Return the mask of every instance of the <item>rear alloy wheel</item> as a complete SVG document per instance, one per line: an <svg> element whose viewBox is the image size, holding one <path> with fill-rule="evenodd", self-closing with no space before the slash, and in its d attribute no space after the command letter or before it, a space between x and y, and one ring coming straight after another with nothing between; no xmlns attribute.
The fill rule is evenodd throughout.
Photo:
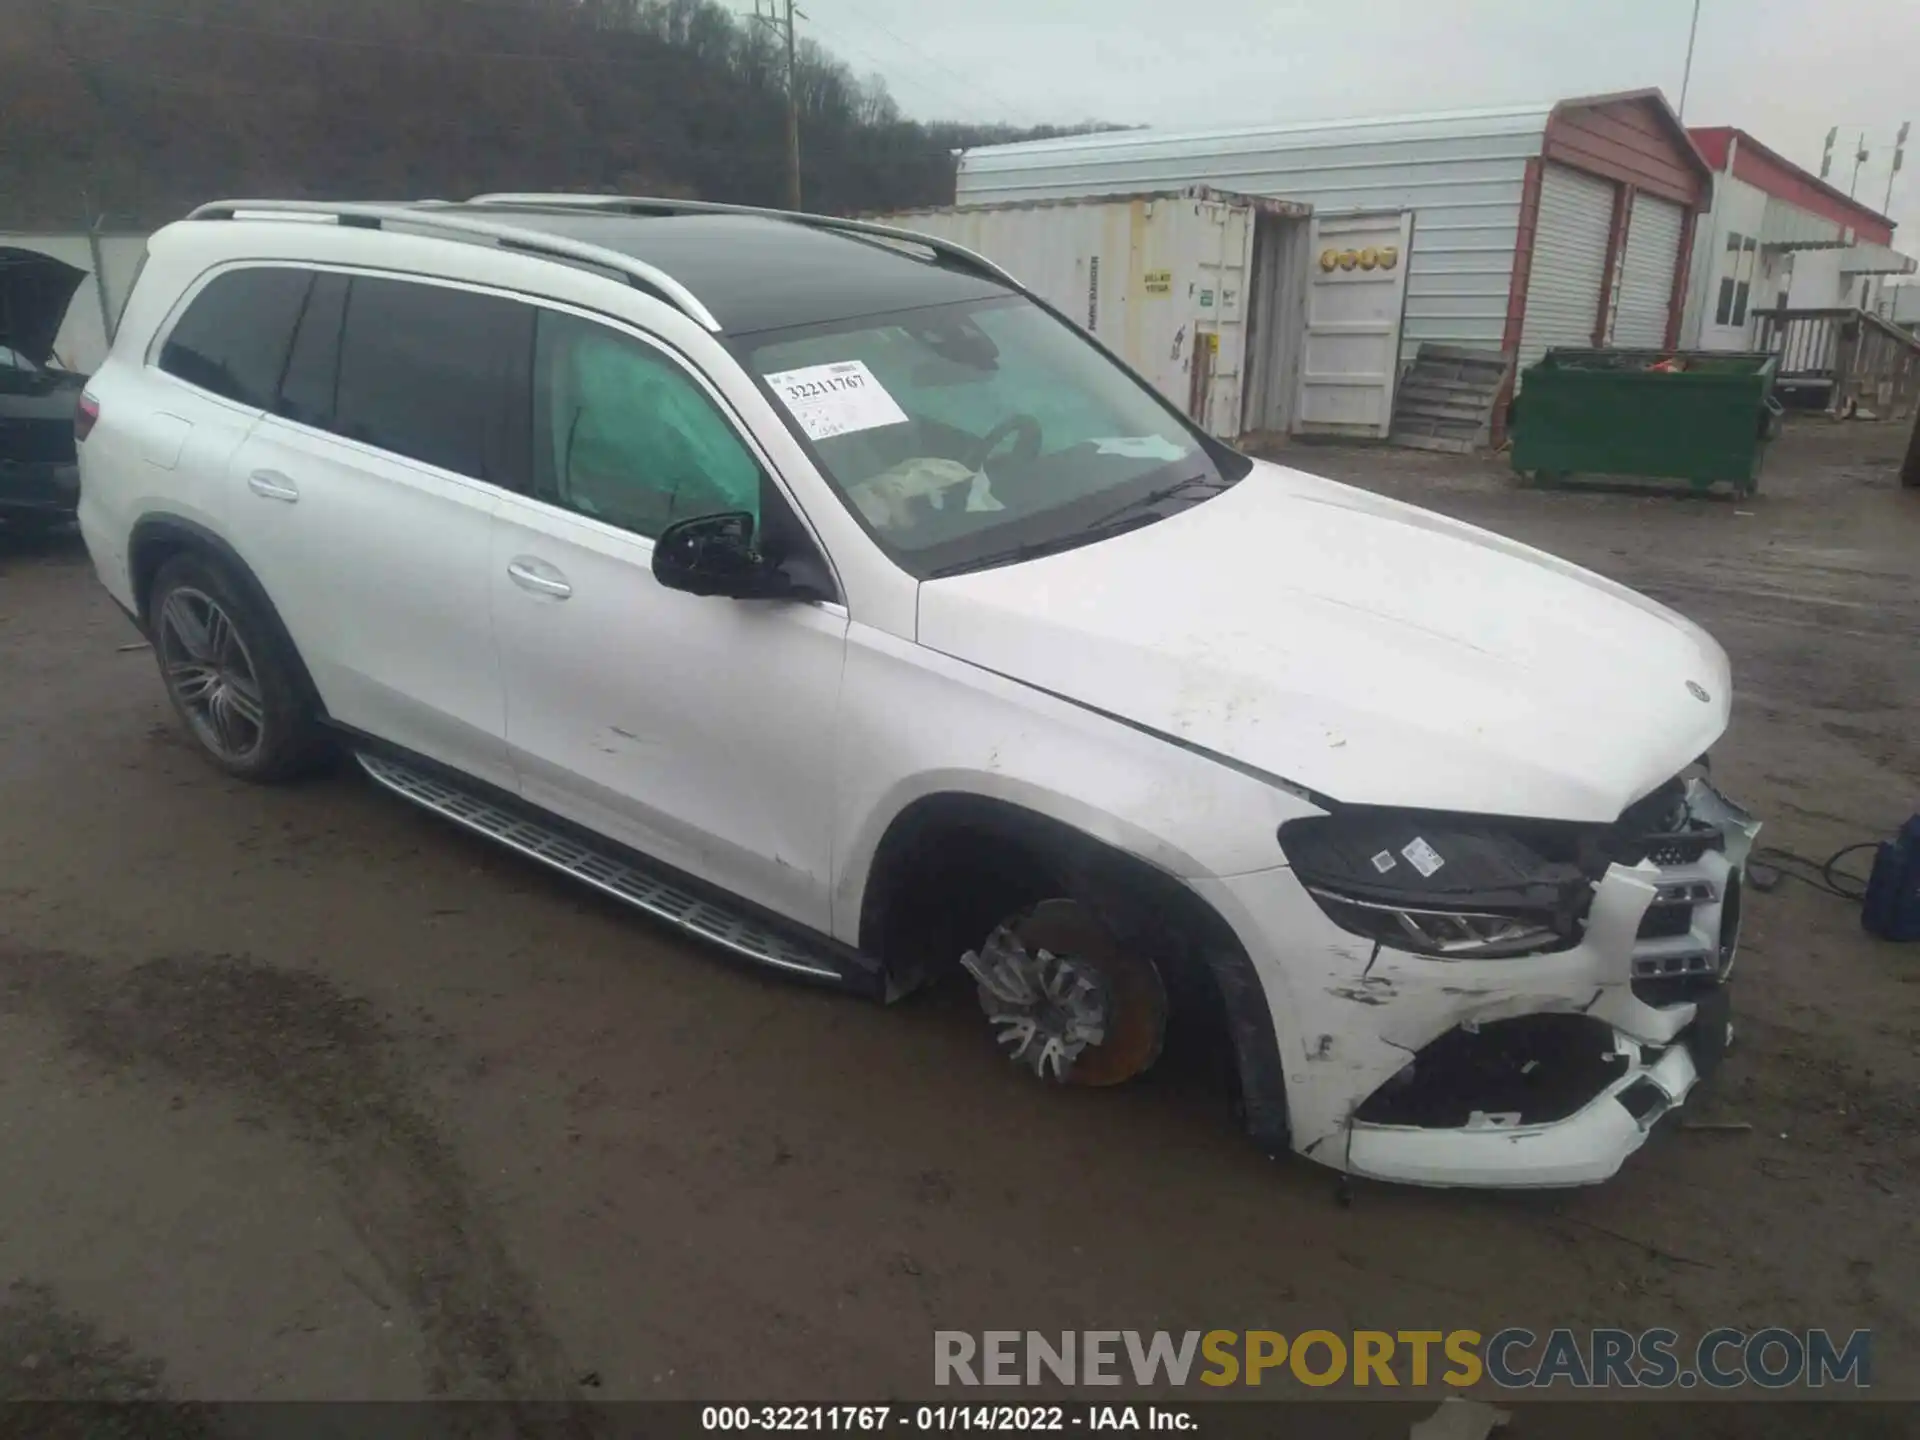
<svg viewBox="0 0 1920 1440"><path fill-rule="evenodd" d="M1165 985L1152 961L1127 949L1085 904L1071 899L1048 899L999 923L978 950L965 953L961 962L977 982L978 998L999 1043L1010 1059L1044 1081L1085 1086L1115 1086L1144 1072L1158 1059L1164 1039L1168 1009Z"/></svg>
<svg viewBox="0 0 1920 1440"><path fill-rule="evenodd" d="M202 746L223 765L243 767L255 760L266 739L264 700L253 657L233 621L216 599L184 584L168 592L157 614L155 643L168 687L178 708Z"/></svg>
<svg viewBox="0 0 1920 1440"><path fill-rule="evenodd" d="M222 771L244 780L267 782L286 778L308 768L323 750L311 703L306 698L297 656L257 602L215 562L191 553L169 561L155 579L147 628L169 698L205 756Z"/></svg>

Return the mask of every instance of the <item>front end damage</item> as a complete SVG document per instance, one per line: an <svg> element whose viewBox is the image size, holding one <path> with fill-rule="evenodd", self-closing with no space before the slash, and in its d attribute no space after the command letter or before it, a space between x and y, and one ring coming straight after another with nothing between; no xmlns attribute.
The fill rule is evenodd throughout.
<svg viewBox="0 0 1920 1440"><path fill-rule="evenodd" d="M1744 864L1759 825L1697 777L1671 782L1603 830L1504 829L1458 817L1375 816L1340 821L1339 844L1311 835L1287 844L1298 892L1283 908L1292 926L1285 986L1296 1047L1284 1060L1294 1149L1355 1175L1425 1185L1560 1186L1609 1178L1715 1065L1732 1037L1727 987L1738 944ZM1247 905L1256 888L1243 876L1234 898ZM1269 905L1264 925L1281 919Z"/></svg>

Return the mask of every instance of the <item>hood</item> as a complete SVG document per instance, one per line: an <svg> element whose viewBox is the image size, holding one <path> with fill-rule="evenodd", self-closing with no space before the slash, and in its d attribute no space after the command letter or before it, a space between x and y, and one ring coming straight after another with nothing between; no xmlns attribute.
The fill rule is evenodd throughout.
<svg viewBox="0 0 1920 1440"><path fill-rule="evenodd" d="M41 252L0 246L0 344L14 350L38 366L47 365L73 296L88 272Z"/></svg>
<svg viewBox="0 0 1920 1440"><path fill-rule="evenodd" d="M1033 561L924 583L919 596L919 643L1344 802L1605 823L1706 751L1728 722L1731 683L1725 653L1704 631L1665 607L1579 567L1460 522L1291 469L1260 462L1240 485L1170 518L1090 546Z"/></svg>

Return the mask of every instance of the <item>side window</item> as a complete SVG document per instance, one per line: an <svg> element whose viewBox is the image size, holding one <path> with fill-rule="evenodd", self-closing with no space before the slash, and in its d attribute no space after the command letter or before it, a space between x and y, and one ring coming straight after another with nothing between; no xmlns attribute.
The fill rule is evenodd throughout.
<svg viewBox="0 0 1920 1440"><path fill-rule="evenodd" d="M728 421L687 372L653 347L599 324L552 311L539 312L534 365L534 491L540 498L652 539L674 521L706 514L743 511L759 519L761 468Z"/></svg>
<svg viewBox="0 0 1920 1440"><path fill-rule="evenodd" d="M349 285L347 276L317 271L295 334L274 409L276 414L309 426L331 428L339 366L339 344Z"/></svg>
<svg viewBox="0 0 1920 1440"><path fill-rule="evenodd" d="M261 410L271 405L278 389L293 330L312 277L304 270L261 267L229 271L215 277L191 302L165 342L159 358L160 369L215 394Z"/></svg>
<svg viewBox="0 0 1920 1440"><path fill-rule="evenodd" d="M511 407L508 403L512 376L522 375L533 322L532 308L515 301L425 283L357 277L351 281L340 342L334 422L330 428L352 439L465 475L520 489L520 466L509 463L503 438Z"/></svg>

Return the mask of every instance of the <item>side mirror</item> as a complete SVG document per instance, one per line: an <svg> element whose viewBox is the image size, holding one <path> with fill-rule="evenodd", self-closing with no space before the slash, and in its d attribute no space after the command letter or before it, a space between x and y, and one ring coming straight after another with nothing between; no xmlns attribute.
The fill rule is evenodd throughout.
<svg viewBox="0 0 1920 1440"><path fill-rule="evenodd" d="M818 598L811 588L797 583L780 568L767 562L753 544L755 520L748 512L729 512L689 518L669 525L655 541L651 568L656 581L665 588L698 595L745 599L795 599Z"/></svg>

